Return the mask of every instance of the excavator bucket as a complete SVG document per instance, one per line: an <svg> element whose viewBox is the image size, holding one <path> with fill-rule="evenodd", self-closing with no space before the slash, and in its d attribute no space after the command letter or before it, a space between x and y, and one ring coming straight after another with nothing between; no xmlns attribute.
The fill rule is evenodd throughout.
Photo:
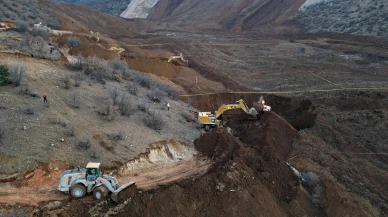
<svg viewBox="0 0 388 217"><path fill-rule="evenodd" d="M111 199L117 203L122 202L122 200L128 198L132 196L136 193L137 187L136 189L135 181L131 181L124 185L123 185L119 188L113 192L112 191Z"/></svg>

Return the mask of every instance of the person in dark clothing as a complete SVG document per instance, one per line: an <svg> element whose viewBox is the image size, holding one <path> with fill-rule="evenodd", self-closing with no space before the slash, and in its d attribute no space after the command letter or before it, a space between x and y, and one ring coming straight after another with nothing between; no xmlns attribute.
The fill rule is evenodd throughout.
<svg viewBox="0 0 388 217"><path fill-rule="evenodd" d="M47 103L47 96L45 92L43 95L44 103Z"/></svg>

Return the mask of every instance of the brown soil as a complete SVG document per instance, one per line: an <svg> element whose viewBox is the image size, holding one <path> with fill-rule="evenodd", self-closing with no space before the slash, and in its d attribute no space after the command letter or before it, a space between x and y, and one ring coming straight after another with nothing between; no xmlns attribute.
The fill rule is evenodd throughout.
<svg viewBox="0 0 388 217"><path fill-rule="evenodd" d="M108 60L117 59L119 58L117 51L112 51L108 50L102 46L97 44L94 44L90 45L83 45L74 47L69 50L69 54L74 56L79 55L81 55L85 57L94 56L96 56L102 59Z"/></svg>

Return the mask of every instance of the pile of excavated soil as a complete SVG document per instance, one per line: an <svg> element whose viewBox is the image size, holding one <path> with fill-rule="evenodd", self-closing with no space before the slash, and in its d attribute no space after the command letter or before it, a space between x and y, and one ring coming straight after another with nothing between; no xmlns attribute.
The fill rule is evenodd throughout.
<svg viewBox="0 0 388 217"><path fill-rule="evenodd" d="M94 56L96 56L102 59L109 60L115 59L119 59L119 55L118 55L117 51L111 51L104 48L103 46L95 44L90 44L92 45L84 45L73 47L69 52L70 55L81 55L85 57Z"/></svg>
<svg viewBox="0 0 388 217"><path fill-rule="evenodd" d="M322 216L320 208L313 205L309 194L299 185L299 181L290 168L284 161L290 152L292 143L297 131L286 121L274 113L268 113L258 122L253 122L236 130L237 135L244 136L244 131L251 136L240 137L241 141L231 134L224 128L217 128L203 135L199 140L195 141L195 146L201 154L213 159L216 163L209 170L206 174L196 178L183 180L171 185L165 186L146 192L138 192L132 197L127 199L124 204L111 209L108 213L120 216L127 216L130 212L130 216L150 216L156 213L160 216L276 216L304 215L311 216Z"/></svg>

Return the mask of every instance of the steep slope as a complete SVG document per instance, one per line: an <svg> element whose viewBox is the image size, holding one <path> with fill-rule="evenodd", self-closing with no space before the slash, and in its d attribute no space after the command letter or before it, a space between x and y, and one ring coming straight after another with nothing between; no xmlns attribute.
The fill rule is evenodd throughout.
<svg viewBox="0 0 388 217"><path fill-rule="evenodd" d="M125 18L140 17L146 17L152 20L163 20L172 24L179 25L187 25L192 28L209 29L231 29L236 26L238 30L245 29L250 29L269 22L275 22L279 17L283 21L298 10L305 0L292 0L288 1L280 0L269 1L263 0L238 1L216 0L203 1L199 0L187 1L189 0L171 0L147 1L133 0L128 8L128 12L120 15ZM153 7L150 2L155 3ZM244 27L240 26L244 22Z"/></svg>
<svg viewBox="0 0 388 217"><path fill-rule="evenodd" d="M339 1L329 0L324 1L320 1L314 4L314 2L307 4L295 15L294 19L305 25L305 31L312 33L319 32L334 32L355 34L359 35L388 36L388 5L382 1L378 1L368 0L364 1L344 0Z"/></svg>
<svg viewBox="0 0 388 217"><path fill-rule="evenodd" d="M138 0L134 0L129 4L127 9L119 15L122 17L127 18L145 18L148 16L150 9L159 1L157 0L144 0L140 1Z"/></svg>
<svg viewBox="0 0 388 217"><path fill-rule="evenodd" d="M90 7L98 10L102 12L117 16L120 15L127 7L129 3L130 5L131 0L56 0L54 1L60 2L78 4L84 4Z"/></svg>

